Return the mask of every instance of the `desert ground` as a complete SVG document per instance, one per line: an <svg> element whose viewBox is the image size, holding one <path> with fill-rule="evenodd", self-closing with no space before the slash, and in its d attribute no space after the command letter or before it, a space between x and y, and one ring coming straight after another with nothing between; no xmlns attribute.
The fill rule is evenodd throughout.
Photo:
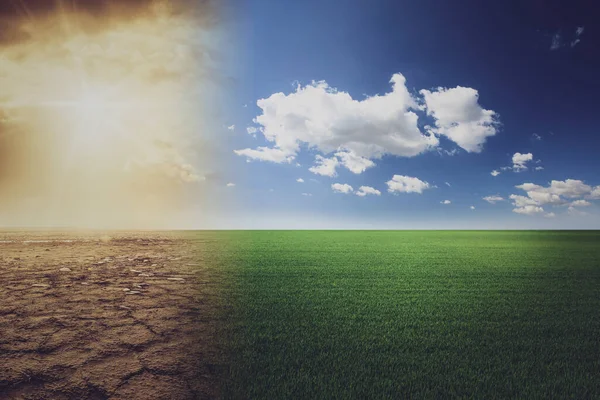
<svg viewBox="0 0 600 400"><path fill-rule="evenodd" d="M206 240L185 238L175 233L123 232L76 232L0 231L0 381L0 399L198 399L219 397L218 381L223 369L221 353L218 346L220 305L218 286L219 277L207 267Z"/></svg>

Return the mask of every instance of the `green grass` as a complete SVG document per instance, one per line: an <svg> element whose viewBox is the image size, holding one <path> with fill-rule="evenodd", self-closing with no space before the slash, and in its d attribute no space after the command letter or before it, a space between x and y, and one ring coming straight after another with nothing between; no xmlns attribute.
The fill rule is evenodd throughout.
<svg viewBox="0 0 600 400"><path fill-rule="evenodd" d="M470 231L242 231L218 234L228 238L230 244L219 259L227 279L226 294L230 304L226 339L230 357L229 376L223 392L226 398L276 399L391 398L600 398L600 232Z"/></svg>

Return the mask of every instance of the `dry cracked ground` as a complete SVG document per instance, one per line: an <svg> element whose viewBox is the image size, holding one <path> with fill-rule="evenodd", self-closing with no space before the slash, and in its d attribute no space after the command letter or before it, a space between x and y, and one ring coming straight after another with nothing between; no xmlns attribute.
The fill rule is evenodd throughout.
<svg viewBox="0 0 600 400"><path fill-rule="evenodd" d="M199 399L219 397L218 382L224 368L218 344L219 326L219 275L206 266L207 259L202 241L182 238L175 234L163 233L88 233L0 232L0 399Z"/></svg>

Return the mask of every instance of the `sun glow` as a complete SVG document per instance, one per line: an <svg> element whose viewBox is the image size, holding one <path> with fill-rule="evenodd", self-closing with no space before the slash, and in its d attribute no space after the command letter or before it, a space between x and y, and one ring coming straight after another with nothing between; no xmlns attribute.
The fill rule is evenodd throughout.
<svg viewBox="0 0 600 400"><path fill-rule="evenodd" d="M34 18L24 18L19 28L29 39L0 46L0 190L11 195L3 197L3 211L11 210L11 216L30 215L35 224L44 219L50 224L72 224L90 226L163 226L170 210L180 208L183 191L190 191L185 187L193 184L198 192L203 170L210 162L210 154L201 146L207 118L202 112L206 94L201 89L209 86L211 62L203 53L210 48L208 28L197 18L174 12L166 1L156 1L133 14L115 12L96 17L63 8Z"/></svg>

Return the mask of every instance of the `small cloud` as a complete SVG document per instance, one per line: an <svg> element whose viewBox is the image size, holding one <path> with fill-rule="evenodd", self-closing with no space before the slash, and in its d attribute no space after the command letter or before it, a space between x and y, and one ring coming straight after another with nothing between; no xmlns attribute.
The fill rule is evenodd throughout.
<svg viewBox="0 0 600 400"><path fill-rule="evenodd" d="M573 207L584 207L591 206L591 203L585 200L576 200L571 203L572 208Z"/></svg>
<svg viewBox="0 0 600 400"><path fill-rule="evenodd" d="M541 135L537 134L538 133L533 133L532 136L533 140L539 141L543 140L542 139Z"/></svg>
<svg viewBox="0 0 600 400"><path fill-rule="evenodd" d="M470 207L471 210L475 210L476 207L472 205Z"/></svg>
<svg viewBox="0 0 600 400"><path fill-rule="evenodd" d="M300 178L299 178L295 181L299 183L304 183L304 179Z"/></svg>
<svg viewBox="0 0 600 400"><path fill-rule="evenodd" d="M251 135L255 135L258 131L259 130L255 127L251 126L246 128L247 133Z"/></svg>
<svg viewBox="0 0 600 400"><path fill-rule="evenodd" d="M449 187L451 187L451 184L449 182L445 182L445 184Z"/></svg>
<svg viewBox="0 0 600 400"><path fill-rule="evenodd" d="M495 203L500 201L504 201L505 200L501 197L497 195L491 195L493 196L488 196L481 198L491 204L495 204Z"/></svg>
<svg viewBox="0 0 600 400"><path fill-rule="evenodd" d="M244 103L243 108L247 108L247 106L249 105L245 104Z"/></svg>
<svg viewBox="0 0 600 400"><path fill-rule="evenodd" d="M522 154L518 152L513 155L512 159L513 165L512 167L513 171L518 172L525 170L527 170L527 165L526 167L527 162L532 161L533 157L532 153L530 153Z"/></svg>
<svg viewBox="0 0 600 400"><path fill-rule="evenodd" d="M502 173L497 170L493 170L490 174L495 177L501 174Z"/></svg>
<svg viewBox="0 0 600 400"><path fill-rule="evenodd" d="M378 196L382 195L380 191L372 187L368 186L361 186L356 193L357 196L364 197L369 194Z"/></svg>
<svg viewBox="0 0 600 400"><path fill-rule="evenodd" d="M518 207L514 209L513 208L513 212L520 214L528 215L532 215L539 214L544 212L544 210L542 207L531 205L526 205L522 207Z"/></svg>
<svg viewBox="0 0 600 400"><path fill-rule="evenodd" d="M313 195L310 193L301 193L302 196L310 197Z"/></svg>
<svg viewBox="0 0 600 400"><path fill-rule="evenodd" d="M315 160L315 165L309 168L309 171L315 174L331 177L337 176L336 169L339 164L338 157L326 158L320 155L316 155Z"/></svg>
<svg viewBox="0 0 600 400"><path fill-rule="evenodd" d="M235 129L235 125L231 125L227 127L228 130L233 131Z"/></svg>
<svg viewBox="0 0 600 400"><path fill-rule="evenodd" d="M451 201L449 200L444 200L439 203L444 204L448 205L446 204L451 204Z"/></svg>
<svg viewBox="0 0 600 400"><path fill-rule="evenodd" d="M353 187L347 184L345 184L335 183L331 185L332 190L337 193L339 193L348 194L353 192Z"/></svg>
<svg viewBox="0 0 600 400"><path fill-rule="evenodd" d="M230 183L232 182L228 183L225 185L228 187L234 187L236 186L235 183Z"/></svg>
<svg viewBox="0 0 600 400"><path fill-rule="evenodd" d="M535 167L536 172L537 171L545 169L541 166L539 166Z"/></svg>
<svg viewBox="0 0 600 400"><path fill-rule="evenodd" d="M584 28L583 26L581 27L577 27L575 33L575 39L570 43L571 47L575 47L581 40L580 37L583 33L584 32Z"/></svg>
<svg viewBox="0 0 600 400"><path fill-rule="evenodd" d="M394 175L391 180L387 181L386 183L388 187L388 192L393 193L417 193L422 194L423 190L430 189L432 186L427 182L414 177L405 176L401 175Z"/></svg>
<svg viewBox="0 0 600 400"><path fill-rule="evenodd" d="M556 216L554 212L548 212L550 213L546 213L544 216L544 217L549 218L554 218Z"/></svg>
<svg viewBox="0 0 600 400"><path fill-rule="evenodd" d="M552 36L552 42L550 48L550 50L556 50L562 47L562 39L560 33L557 33Z"/></svg>

